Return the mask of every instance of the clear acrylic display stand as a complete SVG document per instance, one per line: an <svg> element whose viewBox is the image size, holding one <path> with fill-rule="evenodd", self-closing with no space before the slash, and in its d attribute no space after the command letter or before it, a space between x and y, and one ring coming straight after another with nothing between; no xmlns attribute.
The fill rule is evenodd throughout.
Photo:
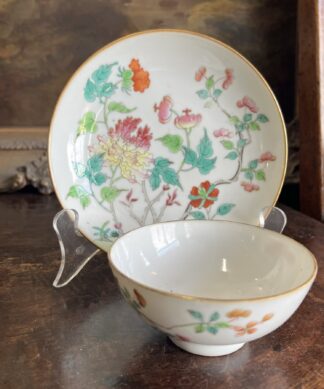
<svg viewBox="0 0 324 389"><path fill-rule="evenodd" d="M53 226L58 238L61 252L61 261L59 270L52 285L57 288L67 285L83 268L93 257L101 251L81 234L78 229L78 214L75 210L69 209L64 209L56 214L53 220ZM259 217L259 226L271 230L281 233L286 226L287 218L285 213L280 208L274 207L266 207L261 210Z"/></svg>

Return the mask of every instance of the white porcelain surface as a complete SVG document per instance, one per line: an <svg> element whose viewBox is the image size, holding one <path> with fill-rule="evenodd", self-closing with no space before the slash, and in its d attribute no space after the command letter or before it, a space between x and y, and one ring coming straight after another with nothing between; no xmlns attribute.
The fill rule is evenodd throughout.
<svg viewBox="0 0 324 389"><path fill-rule="evenodd" d="M56 193L63 207L76 209L79 214L79 227L83 234L102 249L107 250L117 237L137 227L168 220L191 219L227 219L257 225L260 210L275 203L280 191L285 174L287 155L287 144L284 122L277 103L268 85L251 64L231 48L206 36L182 31L149 31L123 38L97 52L78 69L65 88L58 102L51 124L49 147L49 162Z"/></svg>
<svg viewBox="0 0 324 389"><path fill-rule="evenodd" d="M267 334L283 324L296 310L306 295L316 275L317 267L314 257L304 246L289 238L274 232L243 224L224 221L178 221L143 227L127 234L119 239L112 247L109 256L113 271L125 298L149 323L167 334L181 347L191 352L203 355L222 355L235 351L234 345L238 346ZM229 346L229 348L217 348L217 346Z"/></svg>

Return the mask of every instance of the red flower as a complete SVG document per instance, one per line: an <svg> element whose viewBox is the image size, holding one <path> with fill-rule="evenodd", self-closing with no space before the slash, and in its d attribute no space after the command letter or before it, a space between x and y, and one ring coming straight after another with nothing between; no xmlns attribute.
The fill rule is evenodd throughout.
<svg viewBox="0 0 324 389"><path fill-rule="evenodd" d="M164 124L168 122L170 119L172 115L172 111L171 111L173 104L173 102L170 96L164 96L162 101L158 104L160 105L155 104L154 107L154 111L159 113L158 114L158 115L160 123Z"/></svg>
<svg viewBox="0 0 324 389"><path fill-rule="evenodd" d="M139 92L143 93L145 89L149 87L150 83L149 72L145 71L140 65L139 60L135 59L132 59L128 67L132 70L133 74L132 80L133 82L133 88L135 92Z"/></svg>
<svg viewBox="0 0 324 389"><path fill-rule="evenodd" d="M195 80L199 82L205 75L206 71L206 67L203 66L198 69L198 70L195 74Z"/></svg>
<svg viewBox="0 0 324 389"><path fill-rule="evenodd" d="M240 108L244 107L248 108L251 112L256 113L257 113L259 109L258 108L253 100L247 96L244 96L243 99L237 101L237 107Z"/></svg>
<svg viewBox="0 0 324 389"><path fill-rule="evenodd" d="M226 75L225 79L222 84L223 89L228 89L231 84L232 84L234 79L233 70L231 69L225 69L225 75Z"/></svg>
<svg viewBox="0 0 324 389"><path fill-rule="evenodd" d="M217 130L214 130L213 134L216 138L221 137L232 138L234 133L229 130L224 128L221 128Z"/></svg>
<svg viewBox="0 0 324 389"><path fill-rule="evenodd" d="M195 208L200 208L202 207L207 208L213 204L216 201L219 194L219 190L215 187L215 185L210 183L209 181L206 181L201 183L199 187L194 186L191 191L189 197L190 201L190 205Z"/></svg>
<svg viewBox="0 0 324 389"><path fill-rule="evenodd" d="M118 121L114 128L110 128L108 132L109 136L114 137L112 138L118 137L122 138L125 142L130 143L138 147L145 149L149 149L151 140L152 140L152 135L148 126L143 127L137 127L142 120L138 118L127 117L127 118L122 120L118 120Z"/></svg>
<svg viewBox="0 0 324 389"><path fill-rule="evenodd" d="M268 151L264 153L260 156L259 161L259 162L263 163L261 162L271 161L275 161L276 159L276 157L270 152Z"/></svg>
<svg viewBox="0 0 324 389"><path fill-rule="evenodd" d="M191 129L199 124L202 118L201 114L191 114L191 110L189 109L184 109L183 111L184 115L180 116L177 116L174 121L175 126L178 128L186 130L191 130Z"/></svg>
<svg viewBox="0 0 324 389"><path fill-rule="evenodd" d="M241 186L243 187L245 191L250 192L257 191L261 188L257 185L249 182L241 182Z"/></svg>

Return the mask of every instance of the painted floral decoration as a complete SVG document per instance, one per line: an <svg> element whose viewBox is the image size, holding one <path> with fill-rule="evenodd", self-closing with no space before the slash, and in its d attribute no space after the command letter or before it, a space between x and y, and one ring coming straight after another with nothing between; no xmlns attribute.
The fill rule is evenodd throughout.
<svg viewBox="0 0 324 389"><path fill-rule="evenodd" d="M200 87L192 94L204 108L200 112L187 105L180 104L168 93L150 106L157 120L149 124L136 113L137 107L130 104L132 93L146 93L157 80L153 79L141 58L131 58L126 66L116 62L101 65L91 73L84 86L83 95L88 109L76 124L75 149L84 137L93 136L87 160L77 159L77 151L72 164L76 178L75 183L68 190L67 197L79 202L82 208L89 208L94 202L107 217L102 224L93 226L93 236L95 240L110 243L125 232L122 220L116 206L122 207L129 218L138 226L163 221L166 213L177 209L181 214L178 219L215 219L228 215L238 205L227 200L223 187L237 184L235 190L241 190L244 195L251 196L262 189L262 182L266 180L266 166L276 162L276 157L270 149L248 161L246 157L246 148L253 143L253 133L267 126L269 120L251 96L242 96L232 104L233 113L222 104L222 97L235 83L235 71L229 67L210 75L207 68L203 65L193 72L193 81ZM213 108L224 116L227 124L221 128L207 128L204 124L204 112ZM233 175L215 179L215 171L219 177L218 162L222 157L230 167ZM196 177L189 188L184 186L191 172ZM220 145L224 155L216 154L215 145ZM161 145L158 153L153 153L152 145ZM116 98L117 92L127 95L127 100L120 97ZM99 104L100 109L91 110L92 103ZM157 138L152 135L162 133Z"/></svg>

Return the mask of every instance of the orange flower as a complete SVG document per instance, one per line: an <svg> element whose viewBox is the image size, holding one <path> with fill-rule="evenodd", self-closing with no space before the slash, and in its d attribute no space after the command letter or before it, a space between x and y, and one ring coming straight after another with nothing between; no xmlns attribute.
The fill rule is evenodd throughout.
<svg viewBox="0 0 324 389"><path fill-rule="evenodd" d="M206 67L203 66L198 69L198 70L195 74L195 80L199 82L204 77L206 73Z"/></svg>
<svg viewBox="0 0 324 389"><path fill-rule="evenodd" d="M248 317L251 313L252 312L248 310L244 310L236 309L235 310L228 312L226 316L230 318L231 318Z"/></svg>
<svg viewBox="0 0 324 389"><path fill-rule="evenodd" d="M145 71L140 65L139 60L135 59L132 59L128 67L132 70L133 74L132 80L133 82L133 88L135 92L139 92L143 93L145 89L149 87L150 83L149 72Z"/></svg>
<svg viewBox="0 0 324 389"><path fill-rule="evenodd" d="M146 305L147 304L145 298L135 289L133 290L135 297L136 295L136 298L141 307L143 307L143 309Z"/></svg>
<svg viewBox="0 0 324 389"><path fill-rule="evenodd" d="M263 322L266 321L270 320L274 315L271 313L269 313L265 315L262 320Z"/></svg>

